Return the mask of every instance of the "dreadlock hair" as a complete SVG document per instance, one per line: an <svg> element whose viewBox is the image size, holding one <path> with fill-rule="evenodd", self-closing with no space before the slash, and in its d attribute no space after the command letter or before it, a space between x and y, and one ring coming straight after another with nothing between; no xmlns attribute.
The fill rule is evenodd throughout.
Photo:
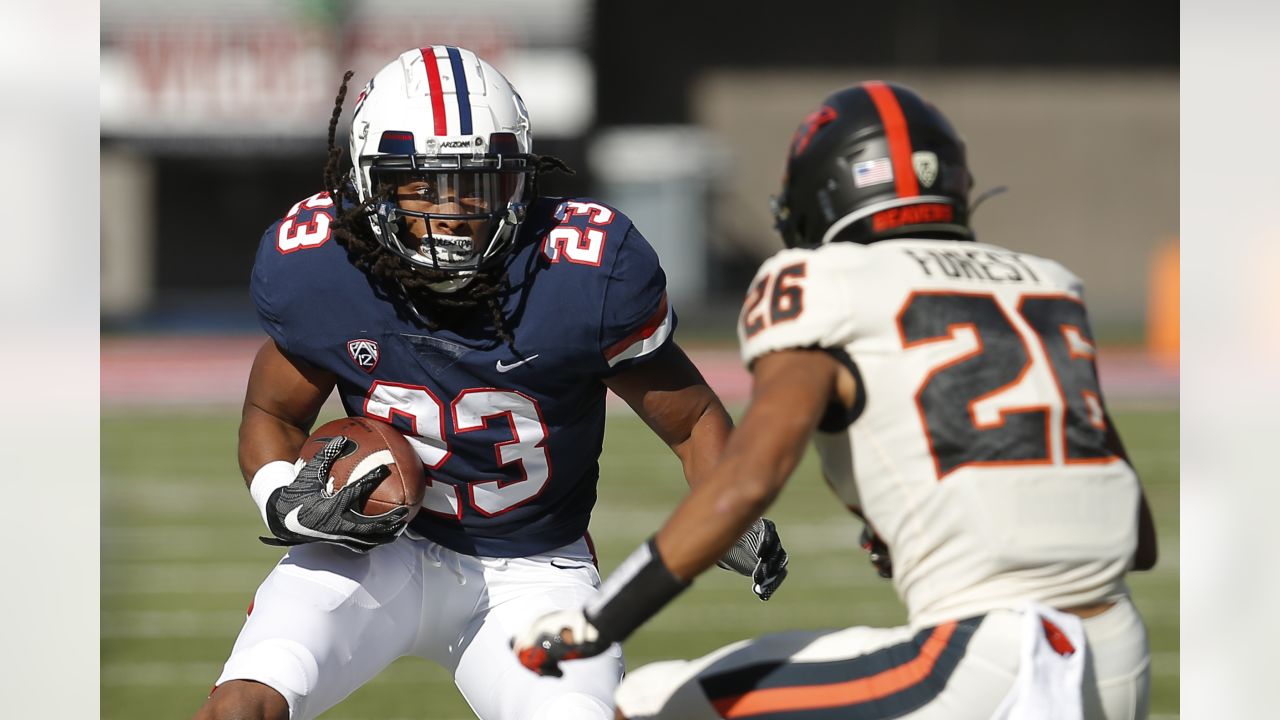
<svg viewBox="0 0 1280 720"><path fill-rule="evenodd" d="M336 97L328 128L327 156L323 174L323 183L334 203L335 217L330 227L339 244L346 249L349 261L373 280L396 300L397 312L411 311L433 331L452 325L483 303L488 307L497 337L515 351L514 338L507 326L499 298L510 289L506 274L500 267L478 271L462 293L444 294L431 290L430 285L449 278L445 275L414 267L382 246L373 236L367 219L374 206L390 199L392 188L380 187L373 191L369 199L361 203L352 183L340 172L343 150L336 142L336 133L349 82L354 73L348 70L344 75ZM537 196L539 174L556 171L572 175L577 174L561 160L552 156L536 156L535 171L531 180L531 195Z"/></svg>

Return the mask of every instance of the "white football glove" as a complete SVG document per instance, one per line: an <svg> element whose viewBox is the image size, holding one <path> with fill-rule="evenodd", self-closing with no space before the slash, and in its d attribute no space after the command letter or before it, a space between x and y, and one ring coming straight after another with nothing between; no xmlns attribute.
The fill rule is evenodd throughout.
<svg viewBox="0 0 1280 720"><path fill-rule="evenodd" d="M559 677L563 674L559 667L559 661L592 657L606 650L610 643L601 641L598 630L587 617L583 610L559 610L540 617L524 631L513 638L512 647L522 665L540 675Z"/></svg>
<svg viewBox="0 0 1280 720"><path fill-rule="evenodd" d="M766 518L761 518L755 522L728 553L717 562L717 566L753 578L752 591L763 601L767 601L786 578L789 557L782 545L774 523Z"/></svg>

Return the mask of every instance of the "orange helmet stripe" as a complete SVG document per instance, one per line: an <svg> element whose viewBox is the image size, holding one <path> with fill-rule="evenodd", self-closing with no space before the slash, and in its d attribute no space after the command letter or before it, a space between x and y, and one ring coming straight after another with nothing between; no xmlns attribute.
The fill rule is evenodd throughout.
<svg viewBox="0 0 1280 720"><path fill-rule="evenodd" d="M870 81L863 85L873 101L881 118L889 147L897 194L900 197L914 197L920 194L912 163L912 149L907 124L900 105L892 90L882 82Z"/></svg>

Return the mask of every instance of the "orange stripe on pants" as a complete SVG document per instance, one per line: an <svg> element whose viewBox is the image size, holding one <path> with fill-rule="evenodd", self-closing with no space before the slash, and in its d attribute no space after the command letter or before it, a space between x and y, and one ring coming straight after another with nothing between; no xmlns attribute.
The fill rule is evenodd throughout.
<svg viewBox="0 0 1280 720"><path fill-rule="evenodd" d="M829 708L856 704L878 699L907 689L925 679L932 671L939 657L954 633L957 623L949 622L936 627L923 645L918 656L905 664L885 670L871 676L834 684L799 686L750 691L737 696L723 697L712 702L717 712L728 720L768 713Z"/></svg>

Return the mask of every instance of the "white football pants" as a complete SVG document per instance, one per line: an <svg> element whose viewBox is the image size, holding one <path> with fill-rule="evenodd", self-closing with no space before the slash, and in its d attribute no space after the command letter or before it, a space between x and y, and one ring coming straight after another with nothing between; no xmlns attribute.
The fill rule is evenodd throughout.
<svg viewBox="0 0 1280 720"><path fill-rule="evenodd" d="M519 664L509 645L510 638L547 612L580 607L597 593L600 579L585 539L546 554L523 558L480 558L456 553L430 541L408 534L363 556L323 542L292 547L258 589L243 628L217 684L238 679L259 681L278 691L288 702L292 720L309 720L332 707L401 656L412 655L434 661L450 671L467 702L481 720L611 720L612 698L624 666L618 645L599 657L563 664L564 678L541 678Z"/></svg>
<svg viewBox="0 0 1280 720"><path fill-rule="evenodd" d="M1144 720L1148 714L1150 672L1146 630L1138 613L1127 597L1102 614L1073 623L1077 647L1038 622L1041 618L1010 610L994 611L978 618L921 629L857 627L833 631L799 631L770 635L730 645L696 660L652 663L628 673L616 695L617 707L629 720L667 719L710 720L743 718L814 720L989 720L995 716L1024 718L1073 717L1088 720ZM1021 674L1031 649L1030 638L1044 655L1061 655L1073 673L1074 690L1073 708L1049 714L1024 709L1006 713L1015 690L1026 677ZM1044 637L1030 637L1032 628ZM1035 681L1025 685L1035 691Z"/></svg>

